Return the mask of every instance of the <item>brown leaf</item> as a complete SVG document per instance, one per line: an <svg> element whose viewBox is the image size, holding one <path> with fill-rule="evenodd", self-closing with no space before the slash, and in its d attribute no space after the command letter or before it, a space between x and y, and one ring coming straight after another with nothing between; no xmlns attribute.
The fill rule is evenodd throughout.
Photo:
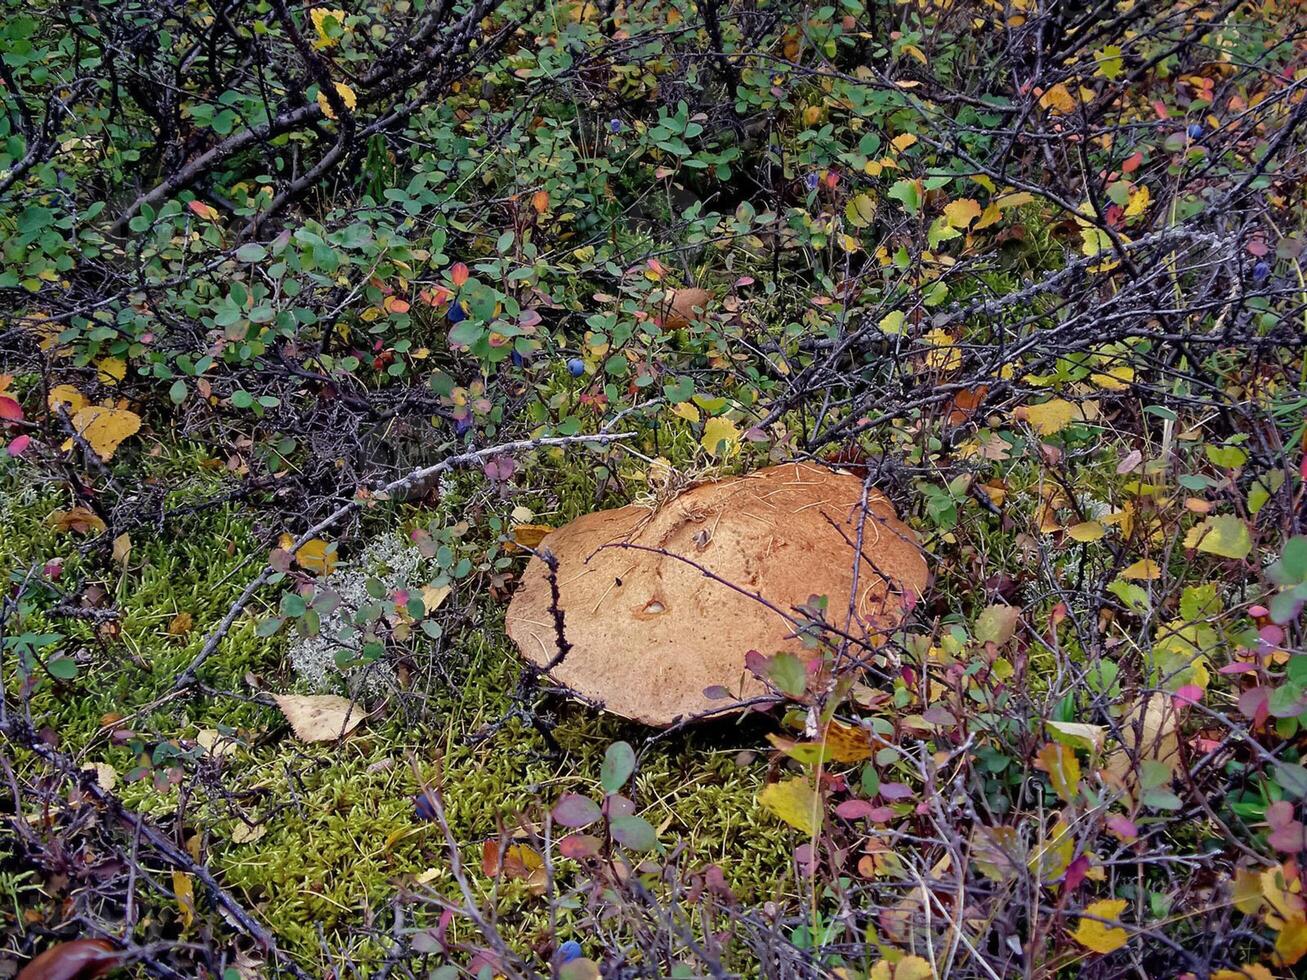
<svg viewBox="0 0 1307 980"><path fill-rule="evenodd" d="M51 513L46 520L47 525L57 532L62 533L74 532L84 534L92 531L103 532L108 528L105 522L89 508L78 505L66 511L58 510Z"/></svg>
<svg viewBox="0 0 1307 980"><path fill-rule="evenodd" d="M113 945L106 941L97 939L80 939L53 946L29 962L18 974L16 980L87 980L107 974L119 964L119 957Z"/></svg>
<svg viewBox="0 0 1307 980"><path fill-rule="evenodd" d="M657 318L665 328L675 330L684 328L694 319L698 319L699 315L694 312L695 308L705 311L713 295L707 290L700 288L686 288L667 291L657 310Z"/></svg>

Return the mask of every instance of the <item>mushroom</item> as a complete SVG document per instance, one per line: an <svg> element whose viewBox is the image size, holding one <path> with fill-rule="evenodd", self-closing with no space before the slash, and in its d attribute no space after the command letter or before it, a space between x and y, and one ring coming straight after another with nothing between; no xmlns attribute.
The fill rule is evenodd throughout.
<svg viewBox="0 0 1307 980"><path fill-rule="evenodd" d="M526 658L567 689L613 713L651 725L662 726L729 707L705 693L708 688L723 686L740 702L765 692L763 684L743 669L747 651L806 653L795 631L802 618L794 609L816 594L828 597L825 620L840 629L877 643L899 624L928 582L927 566L912 531L897 519L887 498L874 490L868 494L866 520L862 520L863 481L849 474L798 462L767 468L748 476L698 484L657 509L634 505L587 514L547 535L538 547L557 557L557 583L568 651L561 661L547 565L537 554L529 563L506 615L506 631ZM863 555L853 604L854 552L861 528Z"/></svg>

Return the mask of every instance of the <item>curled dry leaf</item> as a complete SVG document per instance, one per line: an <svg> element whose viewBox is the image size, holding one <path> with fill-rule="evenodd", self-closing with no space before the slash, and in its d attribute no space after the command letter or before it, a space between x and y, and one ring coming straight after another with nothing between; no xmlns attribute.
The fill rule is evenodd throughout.
<svg viewBox="0 0 1307 980"><path fill-rule="evenodd" d="M362 707L346 698L333 695L306 695L280 694L273 697L297 737L306 742L332 741L340 738L355 730L368 714Z"/></svg>
<svg viewBox="0 0 1307 980"><path fill-rule="evenodd" d="M87 980L105 975L118 965L119 957L111 943L97 939L81 939L54 945L29 962L18 974L16 980Z"/></svg>
<svg viewBox="0 0 1307 980"><path fill-rule="evenodd" d="M94 531L98 533L106 530L107 526L101 518L88 508L80 505L67 510L57 510L48 515L46 519L47 526L60 533L68 533L73 532L84 534Z"/></svg>

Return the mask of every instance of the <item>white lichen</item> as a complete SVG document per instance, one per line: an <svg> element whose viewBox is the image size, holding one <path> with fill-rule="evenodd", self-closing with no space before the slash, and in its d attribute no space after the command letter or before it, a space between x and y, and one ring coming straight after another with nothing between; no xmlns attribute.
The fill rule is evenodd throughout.
<svg viewBox="0 0 1307 980"><path fill-rule="evenodd" d="M341 639L355 632L351 621L361 607L375 600L368 594L367 583L371 578L380 581L388 594L412 587L425 560L416 546L394 534L384 534L374 539L354 561L340 563L322 584L340 598L334 610L322 617L321 626L316 636L298 636L289 653L292 666L301 680L316 691L332 692L344 689L352 697L376 697L393 688L396 678L393 667L383 659L370 663L341 669L336 662L337 653L351 647Z"/></svg>

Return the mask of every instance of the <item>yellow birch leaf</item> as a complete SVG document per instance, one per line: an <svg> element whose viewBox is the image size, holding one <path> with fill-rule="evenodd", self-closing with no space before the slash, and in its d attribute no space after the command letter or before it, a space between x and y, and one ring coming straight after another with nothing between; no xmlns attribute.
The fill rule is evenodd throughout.
<svg viewBox="0 0 1307 980"><path fill-rule="evenodd" d="M1040 97L1039 103L1042 107L1059 114L1068 114L1074 111L1077 104L1076 99L1065 84L1059 83L1047 89Z"/></svg>
<svg viewBox="0 0 1307 980"><path fill-rule="evenodd" d="M690 422L698 422L701 416L699 410L693 403L687 401L674 404L671 408L671 413Z"/></svg>
<svg viewBox="0 0 1307 980"><path fill-rule="evenodd" d="M88 405L86 399L74 386L63 384L54 387L50 390L47 401L50 410L58 415L61 405L71 416Z"/></svg>
<svg viewBox="0 0 1307 980"><path fill-rule="evenodd" d="M556 529L552 526L540 524L522 523L513 526L512 531L514 543L519 546L533 548L539 545L544 538Z"/></svg>
<svg viewBox="0 0 1307 980"><path fill-rule="evenodd" d="M1307 954L1307 921L1300 915L1286 920L1277 937L1275 945L1275 963L1280 966L1293 966Z"/></svg>
<svg viewBox="0 0 1307 980"><path fill-rule="evenodd" d="M1123 365L1119 365L1091 374L1090 381L1096 386L1102 389L1116 391L1125 390L1135 379L1135 373L1134 368Z"/></svg>
<svg viewBox="0 0 1307 980"><path fill-rule="evenodd" d="M357 103L357 98L353 90L346 84L342 82L335 82L334 86L337 94L347 110L353 111ZM325 117L332 120L337 118L330 101L321 90L317 93L316 100Z"/></svg>
<svg viewBox="0 0 1307 980"><path fill-rule="evenodd" d="M926 354L926 364L929 369L942 372L952 372L962 365L962 352L957 348L954 338L944 330L936 328L926 333L922 339L930 348Z"/></svg>
<svg viewBox="0 0 1307 980"><path fill-rule="evenodd" d="M759 803L783 821L810 836L817 834L821 821L821 798L805 777L797 777L767 785L759 795Z"/></svg>
<svg viewBox="0 0 1307 980"><path fill-rule="evenodd" d="M1111 953L1125 946L1129 938L1126 929L1109 923L1118 922L1120 915L1128 905L1128 901L1124 899L1099 900L1086 907L1084 913L1095 918L1081 918L1073 937L1080 944L1095 952L1102 954ZM1096 921L1100 919L1108 922Z"/></svg>
<svg viewBox="0 0 1307 980"><path fill-rule="evenodd" d="M1185 548L1196 548L1198 551L1236 560L1246 559L1252 548L1251 534L1246 522L1234 515L1216 515L1207 517L1204 521L1190 529L1184 541Z"/></svg>
<svg viewBox="0 0 1307 980"><path fill-rule="evenodd" d="M888 313L879 321L878 326L881 331L887 334L893 335L901 333L905 318L905 312L898 310L893 310Z"/></svg>
<svg viewBox="0 0 1307 980"><path fill-rule="evenodd" d="M728 456L733 454L739 446L740 432L736 424L724 417L715 417L708 420L705 425L701 443L706 451L713 456Z"/></svg>
<svg viewBox="0 0 1307 980"><path fill-rule="evenodd" d="M1076 419L1079 414L1075 405L1063 399L1056 398L1037 405L1023 406L1017 410L1017 417L1029 423L1040 436L1047 436L1059 432Z"/></svg>
<svg viewBox="0 0 1307 980"><path fill-rule="evenodd" d="M1140 559L1129 566L1120 573L1122 578L1137 580L1155 580L1161 577L1161 570L1157 563L1149 559Z"/></svg>
<svg viewBox="0 0 1307 980"><path fill-rule="evenodd" d="M421 588L421 597L425 611L429 615L435 612L452 592L452 587L447 584L439 586L427 585Z"/></svg>
<svg viewBox="0 0 1307 980"><path fill-rule="evenodd" d="M1092 542L1101 539L1105 533L1104 527L1096 521L1087 521L1070 526L1066 529L1069 537L1078 542Z"/></svg>
<svg viewBox="0 0 1307 980"><path fill-rule="evenodd" d="M195 919L195 900L192 879L185 873L174 869L171 874L174 891L178 905L183 928L189 928Z"/></svg>
<svg viewBox="0 0 1307 980"><path fill-rule="evenodd" d="M330 47L337 43L337 38L332 37L328 30L328 17L333 19L342 29L346 18L345 10L322 8L312 8L309 13L318 38L315 43L317 47L322 48Z"/></svg>
<svg viewBox="0 0 1307 980"><path fill-rule="evenodd" d="M1066 803L1070 803L1077 797L1081 773L1079 762L1073 750L1068 745L1052 742L1048 742L1041 748L1036 757L1036 768L1046 772L1057 796Z"/></svg>
<svg viewBox="0 0 1307 980"><path fill-rule="evenodd" d="M329 575L334 571L337 561L336 547L319 538L315 538L306 542L295 552L295 560L305 569L319 575Z"/></svg>
<svg viewBox="0 0 1307 980"><path fill-rule="evenodd" d="M1241 966L1237 969L1220 969L1213 971L1210 975L1210 980L1275 980L1273 973L1266 967L1260 964L1250 963Z"/></svg>
<svg viewBox="0 0 1307 980"><path fill-rule="evenodd" d="M140 429L140 417L128 410L95 406L88 406L79 410L73 415L72 422L74 429L90 446L103 461L108 461L122 442ZM73 442L71 438L63 444L65 449L71 448Z"/></svg>
<svg viewBox="0 0 1307 980"><path fill-rule="evenodd" d="M964 229L983 214L980 204L972 199L964 198L952 201L943 208L944 215L951 228Z"/></svg>
<svg viewBox="0 0 1307 980"><path fill-rule="evenodd" d="M1137 185L1130 193L1124 213L1125 218L1141 215L1150 203L1150 191L1146 185Z"/></svg>
<svg viewBox="0 0 1307 980"><path fill-rule="evenodd" d="M105 384L116 384L125 378L127 369L126 363L123 359L115 357L104 357L97 364L98 380Z"/></svg>

